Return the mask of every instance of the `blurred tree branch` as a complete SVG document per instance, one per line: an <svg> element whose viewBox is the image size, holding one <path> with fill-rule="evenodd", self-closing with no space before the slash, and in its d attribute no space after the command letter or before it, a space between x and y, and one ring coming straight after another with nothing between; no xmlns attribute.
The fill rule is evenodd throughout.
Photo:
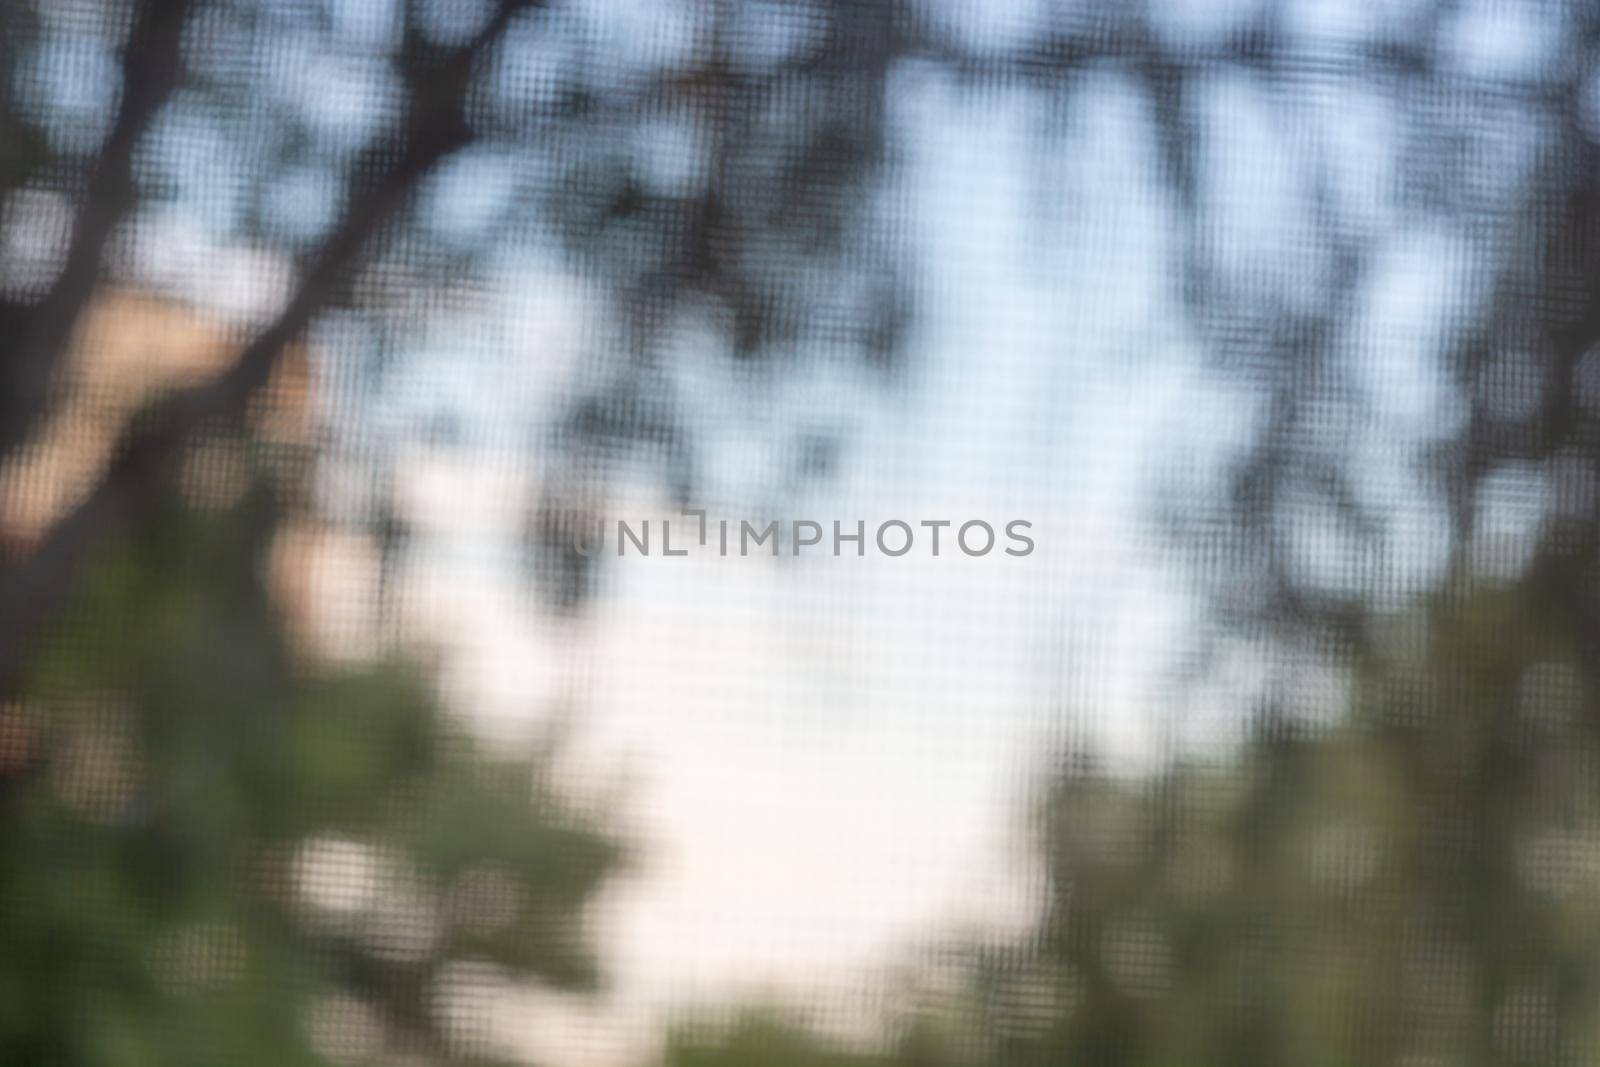
<svg viewBox="0 0 1600 1067"><path fill-rule="evenodd" d="M103 254L112 232L137 197L132 163L139 142L180 81L182 38L191 0L149 0L140 5L124 51L120 109L109 137L87 180L83 200L60 273L40 303L27 311L27 324L11 355L0 400L0 456L24 439L47 403L53 376L64 355L82 312L97 287Z"/></svg>
<svg viewBox="0 0 1600 1067"><path fill-rule="evenodd" d="M466 44L440 54L418 41L409 41L403 61L412 96L400 143L386 139L370 150L359 172L371 176L353 188L342 220L313 255L294 292L276 319L249 342L228 370L207 383L175 395L129 429L98 485L48 532L32 555L0 576L0 687L12 684L27 642L66 597L83 554L102 533L133 515L185 444L205 425L241 419L251 399L269 379L286 346L307 327L317 310L346 278L375 234L405 205L419 184L439 163L473 139L466 108L472 74L481 58L497 43L516 14L535 5L535 0L501 0L491 18ZM106 239L132 195L131 158L135 144L175 82L186 3L147 0L127 51L123 112L95 176L63 274L37 313L40 318L20 358L39 365L44 381L69 342L77 316L94 289Z"/></svg>

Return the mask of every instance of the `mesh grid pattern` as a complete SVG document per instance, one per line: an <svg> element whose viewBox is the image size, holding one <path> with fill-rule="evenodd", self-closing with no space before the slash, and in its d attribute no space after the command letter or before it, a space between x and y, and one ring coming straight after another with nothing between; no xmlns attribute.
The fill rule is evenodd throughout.
<svg viewBox="0 0 1600 1067"><path fill-rule="evenodd" d="M1018 0L15 0L0 6L0 627L0 1063L1032 1065L1589 1063L1600 1048L1600 470L1600 15L1584 3Z"/></svg>

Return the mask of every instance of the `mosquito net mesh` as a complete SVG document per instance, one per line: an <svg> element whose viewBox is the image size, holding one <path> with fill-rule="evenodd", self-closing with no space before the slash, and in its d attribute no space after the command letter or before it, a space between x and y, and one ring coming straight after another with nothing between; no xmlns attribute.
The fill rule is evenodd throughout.
<svg viewBox="0 0 1600 1067"><path fill-rule="evenodd" d="M33 1065L901 1065L1579 1064L1600 1056L1600 20L1588 3L1492 0L6 0L0 22L0 1062Z"/></svg>

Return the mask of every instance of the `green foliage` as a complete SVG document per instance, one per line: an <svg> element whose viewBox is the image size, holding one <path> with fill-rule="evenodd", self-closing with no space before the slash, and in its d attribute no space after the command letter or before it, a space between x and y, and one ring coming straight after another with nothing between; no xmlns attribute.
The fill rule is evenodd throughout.
<svg viewBox="0 0 1600 1067"><path fill-rule="evenodd" d="M19 699L0 707L0 1063L45 1065L320 1064L409 1051L436 1063L480 1062L484 1046L445 1011L453 977L468 973L508 982L540 980L573 990L594 988L598 974L583 937L584 906L623 857L594 819L561 804L548 783L547 758L491 759L450 728L418 673L401 662L345 671L310 669L289 650L262 581L262 563L274 522L264 493L209 516L174 504L105 551L79 584L73 609L33 655Z"/></svg>
<svg viewBox="0 0 1600 1067"><path fill-rule="evenodd" d="M1224 757L1183 760L1156 776L1117 776L1078 756L1059 772L1041 806L1039 846L1048 869L1049 898L1037 929L1019 944L968 944L953 987L912 1006L913 1026L883 1059L841 1059L822 1044L767 1021L669 1058L681 1065L892 1063L912 1067L1072 1065L1076 1067L1359 1067L1376 1064L1520 1065L1593 1062L1600 1051L1600 670L1584 640L1600 590L1591 556L1544 558L1526 577L1506 585L1462 584L1403 614L1367 616L1363 641L1349 653L1349 700L1336 721L1314 723L1264 715L1241 750Z"/></svg>
<svg viewBox="0 0 1600 1067"><path fill-rule="evenodd" d="M594 987L597 972L582 938L584 907L622 856L597 822L562 804L549 785L548 758L492 759L449 728L417 672L400 663L343 671L310 668L287 647L260 574L274 522L262 493L218 515L171 505L103 555L81 583L73 609L35 653L20 696L0 709L0 1062L73 1065L326 1064L411 1052L437 1063L481 1062L486 1047L448 1011L452 981L543 981L575 991ZM1398 616L1369 615L1348 659L1349 699L1336 721L1304 724L1268 715L1233 756L1181 761L1155 777L1117 777L1077 758L1054 779L1038 820L1050 895L1036 930L1016 945L972 945L954 990L916 1008L888 1050L854 1051L772 1013L748 1013L723 1030L681 1030L667 1044L668 1067L946 1067L1459 1064L1510 1065L1590 1061L1600 1050L1600 684L1585 636L1600 590L1589 554L1542 558L1526 577L1504 586L1462 585Z"/></svg>
<svg viewBox="0 0 1600 1067"><path fill-rule="evenodd" d="M1265 718L1243 750L1232 758L1181 763L1154 779L1118 779L1080 761L1060 776L1042 820L1052 895L1036 948L1016 962L977 969L973 985L992 1062L1008 1064L1165 1065L1446 1063L1515 1064L1592 1061L1600 1039L1600 692L1581 637L1596 593L1594 567L1585 559L1552 560L1512 585L1463 587L1397 617L1369 616L1365 641L1350 654L1351 702L1341 719L1323 725ZM1056 1005L1008 1036L996 1007L1025 998Z"/></svg>

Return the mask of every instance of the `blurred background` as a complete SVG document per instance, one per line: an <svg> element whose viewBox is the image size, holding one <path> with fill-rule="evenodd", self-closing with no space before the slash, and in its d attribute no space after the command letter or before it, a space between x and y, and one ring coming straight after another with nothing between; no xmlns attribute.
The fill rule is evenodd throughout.
<svg viewBox="0 0 1600 1067"><path fill-rule="evenodd" d="M1525 0L2 0L0 44L0 1063L24 1065L1085 1066L1591 1064L1600 1038L1600 8ZM687 545L703 511L712 537L682 557L592 541L620 520ZM1029 522L1030 553L956 551L957 526ZM776 551L715 552L716 521L781 524ZM914 550L896 557L871 539L891 519L914 527ZM802 551L794 520L818 522L824 545ZM868 541L829 551L833 521Z"/></svg>

